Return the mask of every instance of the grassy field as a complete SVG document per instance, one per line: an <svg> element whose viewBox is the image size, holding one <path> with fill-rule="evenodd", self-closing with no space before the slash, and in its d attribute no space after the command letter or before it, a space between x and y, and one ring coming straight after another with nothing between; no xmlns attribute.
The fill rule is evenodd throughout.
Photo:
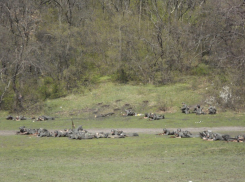
<svg viewBox="0 0 245 182"><path fill-rule="evenodd" d="M1 181L14 181L18 182L27 181L121 181L170 181L174 182L179 181L214 181L219 182L240 181L244 181L245 176L243 169L245 166L245 152L243 143L212 142L204 141L198 138L184 139L171 138L164 136L142 134L140 137L116 139L71 140L67 138L39 138L31 136L0 136L1 143L0 154Z"/></svg>
<svg viewBox="0 0 245 182"><path fill-rule="evenodd" d="M113 116L102 118L98 118L90 117L92 118L70 117L61 117L54 120L44 121L39 121L33 122L33 120L27 120L17 121L7 120L4 118L0 118L0 126L1 130L17 130L21 126L25 126L28 128L39 128L56 129L60 129L71 128L71 120L73 120L76 127L77 126L82 125L84 129L97 128L181 128L192 127L196 128L201 127L210 127L233 126L245 126L245 114L236 114L229 112L213 115L202 115L175 113L165 113L165 119L161 120L157 120L151 121L143 118L143 116L135 116L129 117L117 116Z"/></svg>
<svg viewBox="0 0 245 182"><path fill-rule="evenodd" d="M245 150L244 143L230 143L220 141L212 142L201 140L200 138L180 139L150 134L141 134L137 137L114 139L71 140L67 138L40 138L32 136L11 135L7 136L0 135L0 171L1 182L46 181L50 182L61 181L157 181L167 181L200 182L204 181L225 182L243 182L245 178L243 170L245 166ZM19 126L25 126L29 128L45 128L49 130L71 128L71 120L73 120L76 126L82 125L87 130L94 128L100 129L105 128L181 128L192 127L197 128L202 127L245 126L245 113L235 113L231 111L223 112L218 108L218 115L209 115L181 114L179 108L182 101L190 105L201 103L206 107L204 89L200 88L193 90L191 86L186 84L169 85L164 87L119 85L115 85L111 83L103 83L95 90L79 95L72 95L59 99L46 101L44 110L41 114L55 116L56 120L35 122L31 120L17 121L11 121L4 119L8 113L0 112L0 130L13 130L18 131ZM165 115L166 119L154 121L145 120L142 116L122 117L122 113L126 107L131 107L136 113L154 112ZM95 118L94 115L107 112L115 112L114 116L103 118ZM114 111L115 107L120 110Z"/></svg>
<svg viewBox="0 0 245 182"><path fill-rule="evenodd" d="M76 116L91 117L96 112L97 114L111 112L115 112L114 109L120 109L115 113L117 114L127 108L131 107L134 111L138 113L153 112L164 113L164 111L169 113L173 113L178 112L182 102L185 102L190 105L195 105L199 103L204 103L205 98L203 98L204 94L204 90L202 89L192 90L190 85L186 84L167 85L160 87L156 87L151 85L147 86L143 86L121 85L110 83L102 83L93 90L82 94L72 95L62 98L51 100L47 100L45 103L45 114L60 116ZM125 106L126 103L129 106Z"/></svg>
<svg viewBox="0 0 245 182"><path fill-rule="evenodd" d="M242 169L245 167L244 148L244 143L229 143L220 141L212 142L201 140L200 138L182 139L172 138L151 134L140 134L140 136L131 138L113 139L71 140L67 138L40 138L32 136L10 135L12 136L0 136L0 155L1 181L14 181L18 182L27 181L174 181L215 181L222 182L237 181L235 182L244 181L245 175ZM174 128L195 127L244 126L245 120L243 115L239 115L228 112L212 116L208 115L198 116L194 114L168 113L165 120L151 121L138 117L111 117L99 119L90 119L72 118L76 126L81 125L88 130L91 128ZM58 118L53 121L32 122L32 120L20 121L9 121L2 118L0 121L1 130L13 130L18 131L18 127L25 125L28 128L37 128L58 129L71 128L71 118ZM239 131L232 134L241 134ZM203 122L195 123L200 120Z"/></svg>

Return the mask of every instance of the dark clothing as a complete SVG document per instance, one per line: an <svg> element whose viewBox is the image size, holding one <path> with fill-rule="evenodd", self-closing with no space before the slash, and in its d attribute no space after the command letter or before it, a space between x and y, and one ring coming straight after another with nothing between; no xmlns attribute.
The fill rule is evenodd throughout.
<svg viewBox="0 0 245 182"><path fill-rule="evenodd" d="M208 108L209 114L216 114L216 108L212 106L211 106Z"/></svg>
<svg viewBox="0 0 245 182"><path fill-rule="evenodd" d="M189 107L185 104L183 104L181 108L182 113L189 114Z"/></svg>
<svg viewBox="0 0 245 182"><path fill-rule="evenodd" d="M171 131L165 128L163 130L163 135L174 135L176 133L173 131Z"/></svg>
<svg viewBox="0 0 245 182"><path fill-rule="evenodd" d="M13 120L14 118L14 117L10 115L5 118L8 120Z"/></svg>
<svg viewBox="0 0 245 182"><path fill-rule="evenodd" d="M165 115L158 115L154 113L146 113L145 116L145 118L149 118L151 120L158 120L166 118L163 116Z"/></svg>
<svg viewBox="0 0 245 182"><path fill-rule="evenodd" d="M198 105L197 107L196 114L197 115L205 114L202 110L204 109L202 108Z"/></svg>
<svg viewBox="0 0 245 182"><path fill-rule="evenodd" d="M135 112L134 112L130 110L125 110L126 114L126 116L135 116Z"/></svg>

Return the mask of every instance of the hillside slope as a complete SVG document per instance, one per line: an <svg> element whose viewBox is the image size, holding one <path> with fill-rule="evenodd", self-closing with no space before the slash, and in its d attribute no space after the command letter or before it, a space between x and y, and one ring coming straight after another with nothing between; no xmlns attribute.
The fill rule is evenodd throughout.
<svg viewBox="0 0 245 182"><path fill-rule="evenodd" d="M106 82L100 84L95 88L91 91L86 92L82 94L72 95L62 98L51 100L47 100L45 104L45 113L50 115L69 116L78 116L97 115L103 113L107 113L112 112L116 113L120 112L124 112L125 109L132 109L134 112L139 113L153 112L162 113L170 113L179 112L179 108L182 102L194 107L197 104L201 104L206 109L208 105L207 101L209 97L207 95L207 90L202 88L205 87L206 89L206 84L201 84L197 87L193 88L193 85L184 83L180 83L176 84L157 87L150 85L145 86L137 85L139 86L128 85L130 84L125 85L115 84L110 82Z"/></svg>

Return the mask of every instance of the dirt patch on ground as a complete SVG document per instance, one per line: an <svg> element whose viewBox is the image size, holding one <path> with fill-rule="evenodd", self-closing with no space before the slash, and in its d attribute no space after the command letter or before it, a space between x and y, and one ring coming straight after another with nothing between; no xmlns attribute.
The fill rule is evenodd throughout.
<svg viewBox="0 0 245 182"><path fill-rule="evenodd" d="M241 133L245 133L245 127L200 127L198 128L180 128L184 131L185 130L187 130L193 133L198 133L207 130L211 130L214 132L220 132L228 134L231 133L237 132ZM116 128L125 132L133 133L133 132L145 134L155 134L162 133L163 129L161 128ZM93 133L100 132L109 132L112 130L109 128L90 128L92 129L87 129L88 131ZM0 136L4 136L15 135L17 131L11 130L0 130ZM175 131L178 129L176 128L167 128L170 130ZM50 131L52 131L51 129Z"/></svg>

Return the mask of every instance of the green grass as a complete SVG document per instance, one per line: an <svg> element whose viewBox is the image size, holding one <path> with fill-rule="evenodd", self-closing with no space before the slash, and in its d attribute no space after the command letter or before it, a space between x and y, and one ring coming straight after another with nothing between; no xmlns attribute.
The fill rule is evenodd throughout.
<svg viewBox="0 0 245 182"><path fill-rule="evenodd" d="M156 87L151 85L144 86L121 85L110 83L102 83L95 88L91 91L83 94L77 95L70 95L66 97L57 99L51 100L46 101L46 106L45 113L55 115L70 116L68 115L77 116L85 116L89 114L89 112L98 111L98 113L113 112L114 108L119 108L123 110L128 107L123 106L126 104L130 104L134 111L139 113L146 112L162 112L158 109L164 106L168 112L177 112L182 102L186 102L190 105L194 105L198 103L202 100L202 90L193 91L190 85L186 84L182 84L168 85L160 87ZM109 108L103 108L103 105L109 105ZM144 105L143 101L148 101L148 103ZM98 105L98 103L103 103L102 105Z"/></svg>
<svg viewBox="0 0 245 182"><path fill-rule="evenodd" d="M39 128L56 129L60 129L71 128L71 120L73 120L76 127L77 126L82 125L84 129L97 128L181 128L192 127L196 128L201 127L209 127L232 126L245 126L245 116L242 114L236 114L229 112L213 115L202 115L175 113L165 113L165 118L167 119L150 121L140 116L124 117L119 115L102 118L95 118L91 113L91 117L81 118L83 117L64 117L56 118L55 120L34 122L31 120L27 120L17 121L7 120L4 118L0 118L0 126L1 130L17 130L21 126L25 126L28 128ZM200 123L196 122L203 121Z"/></svg>
<svg viewBox="0 0 245 182"><path fill-rule="evenodd" d="M182 139L170 138L163 136L149 135L145 134L135 138L113 139L72 140L65 138L39 138L31 136L0 136L1 143L0 154L1 181L80 181L178 181L244 181L245 175L242 170L245 166L245 158L244 143L208 142L198 138L190 139Z"/></svg>
<svg viewBox="0 0 245 182"><path fill-rule="evenodd" d="M192 181L239 182L243 182L245 178L243 170L245 166L244 152L244 143L210 142L199 139L201 138L183 139L170 138L165 136L141 134L139 137L114 139L71 140L67 138L41 138L30 136L15 135L11 136L0 136L0 173L1 181L7 182L38 181L135 181L168 181L172 182L181 181ZM0 130L17 130L21 126L32 128L62 129L71 128L71 120L73 120L76 126L82 125L84 129L100 128L176 128L197 127L245 126L245 118L244 113L224 112L218 107L218 115L209 115L181 114L179 108L182 102L192 105L204 102L205 89L195 86L195 91L191 85L185 84L168 85L160 87L146 86L116 85L111 83L103 82L94 90L78 95L71 95L64 98L46 101L44 112L38 113L57 117L52 121L31 122L33 120L17 121L9 121L5 119L7 112L0 112ZM164 120L152 121L147 120L142 117L122 117L121 115L125 108L126 103L131 105L134 111L139 113L153 112L166 115ZM114 112L114 108L120 108L113 116L104 118L94 118L95 112L99 113ZM165 113L158 108L166 108ZM107 108L102 107L102 105L111 105ZM149 100L148 104L143 104L145 100ZM229 131L233 136L237 132ZM101 106L97 104L103 102Z"/></svg>
<svg viewBox="0 0 245 182"><path fill-rule="evenodd" d="M194 88L191 81L194 78L188 78L189 82L186 79L186 83L171 84L157 87L152 85L132 85L116 84L109 82L102 82L89 91L88 90L76 95L72 94L58 99L48 100L44 101L44 109L39 112L34 114L31 109L27 110L22 113L10 113L15 116L20 115L30 116L37 115L41 115L41 114L64 117L91 117L95 111L98 114L111 112L115 112L114 109L119 109L119 113L130 107L136 112L139 113L153 112L161 114L179 112L179 108L183 102L190 106L201 104L206 110L208 106L205 101L209 96L213 96L207 91L214 89L211 85L207 85L208 81L198 79L198 83ZM6 117L7 113L5 112L0 112L0 116ZM218 110L218 112L222 112L218 105L214 104ZM125 104L129 104L131 106L125 106ZM106 105L109 107L102 107ZM149 101L147 103L143 101ZM100 105L97 103L103 103Z"/></svg>

